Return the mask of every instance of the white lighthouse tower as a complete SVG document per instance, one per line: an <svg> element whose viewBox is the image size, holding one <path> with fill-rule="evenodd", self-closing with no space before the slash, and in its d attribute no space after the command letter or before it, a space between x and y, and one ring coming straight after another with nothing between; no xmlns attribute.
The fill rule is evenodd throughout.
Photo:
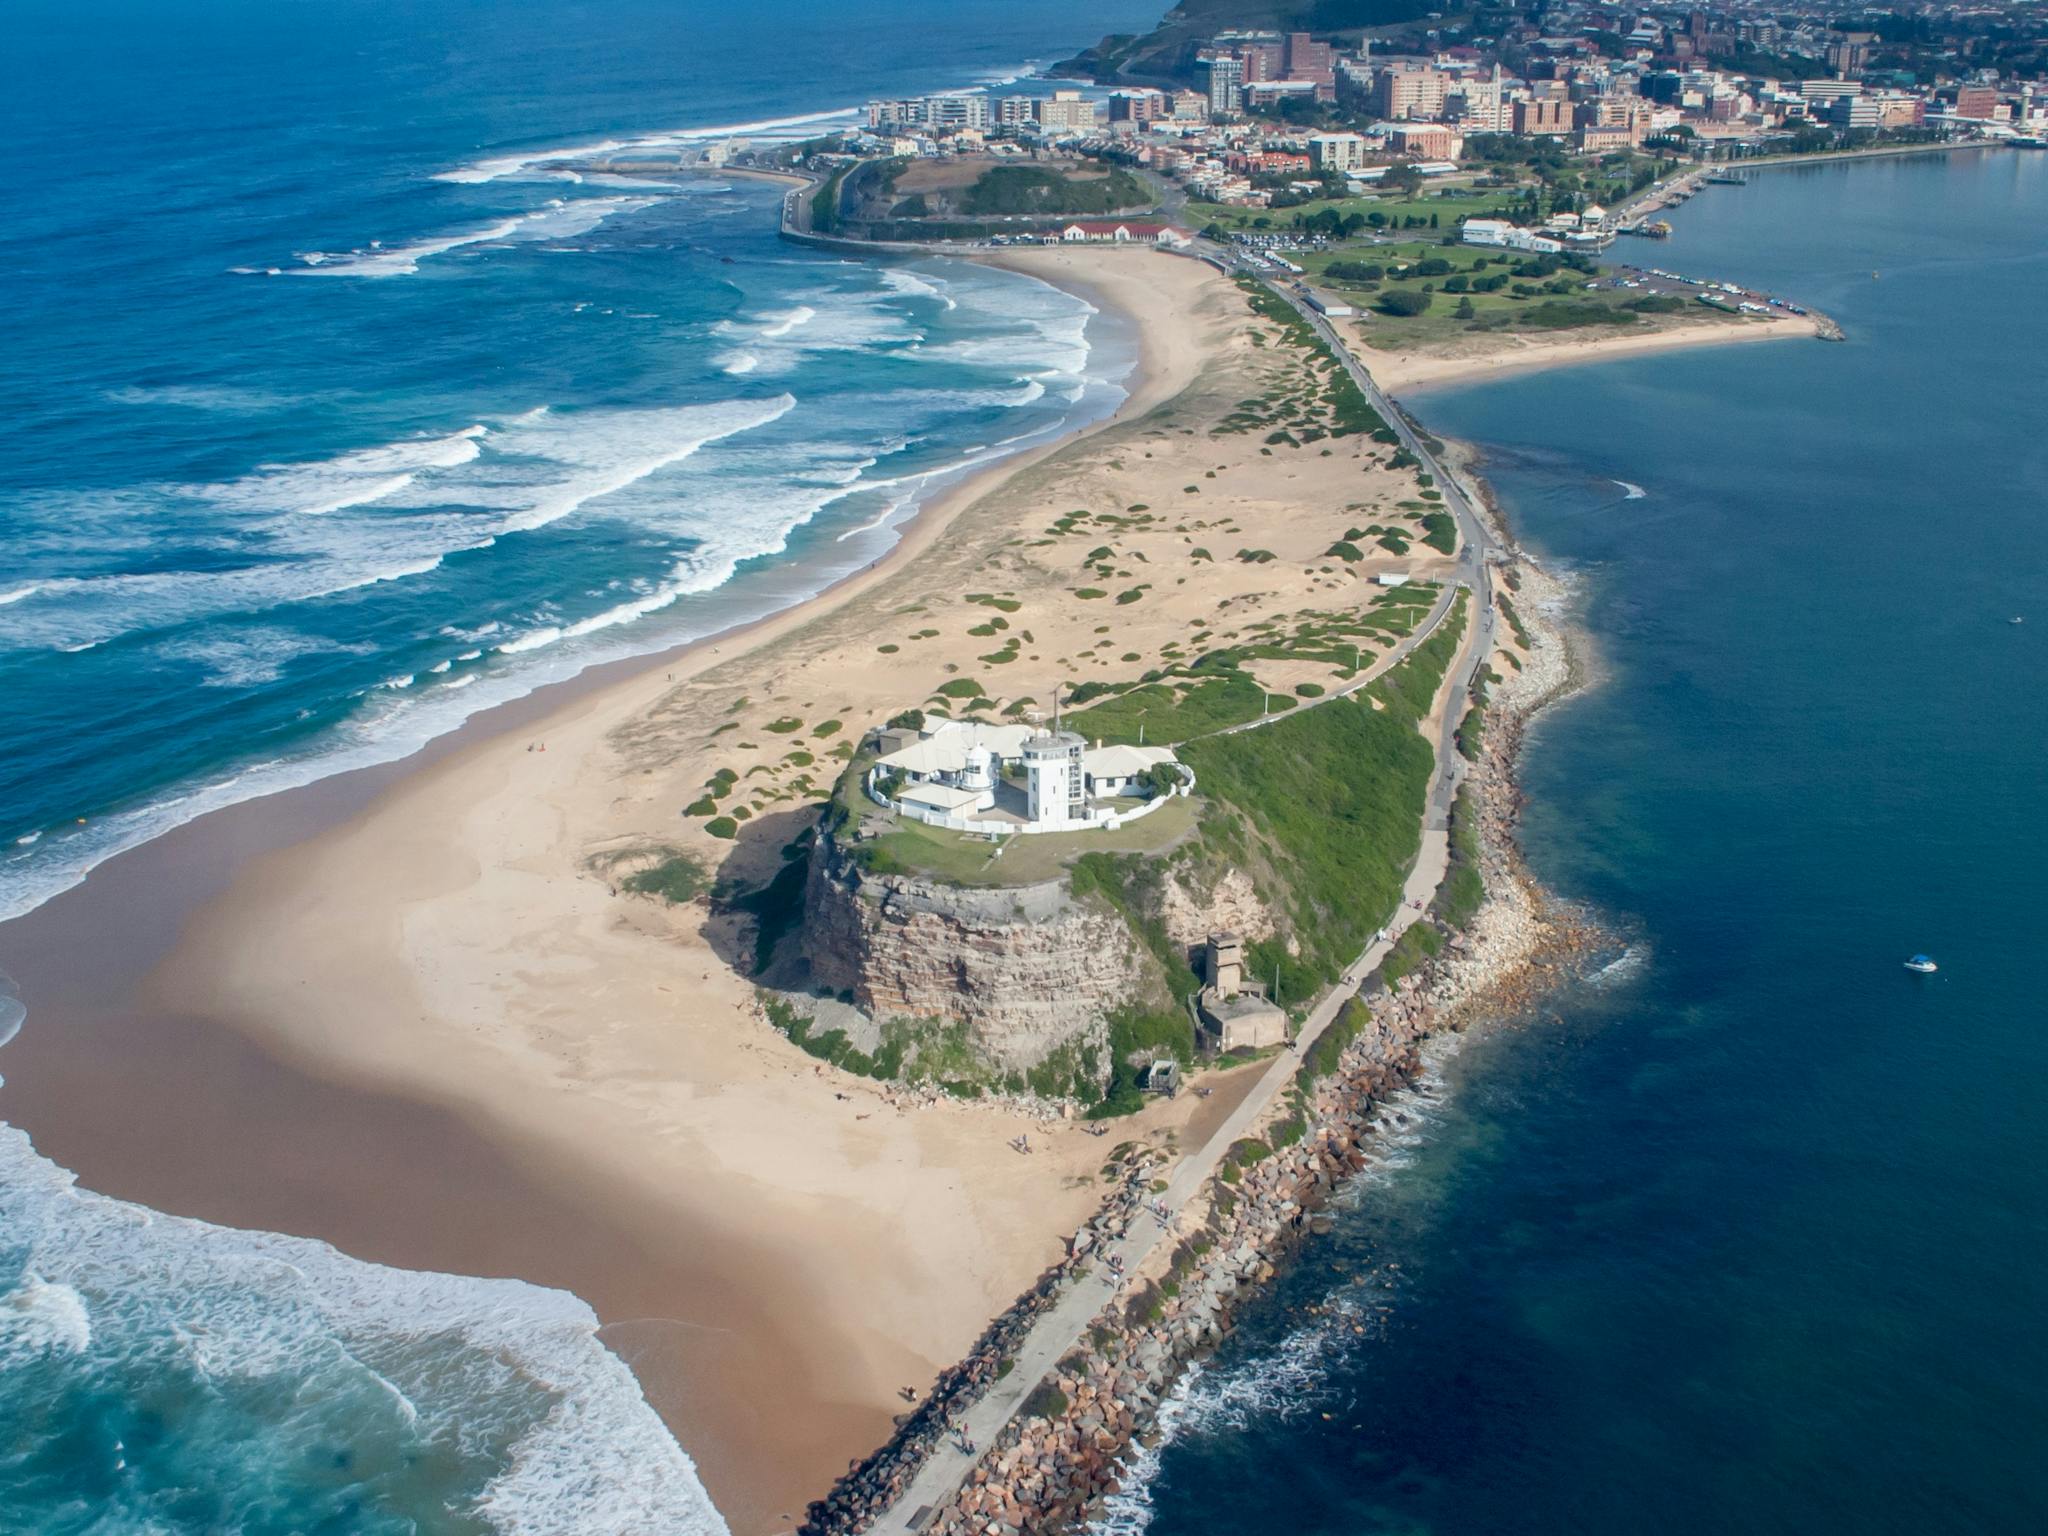
<svg viewBox="0 0 2048 1536"><path fill-rule="evenodd" d="M1085 785L1082 764L1085 740L1072 732L1054 731L1033 736L1025 742L1021 751L1027 781L1028 819L1036 827L1054 827L1084 824L1085 818Z"/></svg>

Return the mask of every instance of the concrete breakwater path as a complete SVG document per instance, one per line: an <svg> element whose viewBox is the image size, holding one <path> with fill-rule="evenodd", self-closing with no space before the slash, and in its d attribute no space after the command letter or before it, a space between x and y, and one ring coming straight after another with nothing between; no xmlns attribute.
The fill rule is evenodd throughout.
<svg viewBox="0 0 2048 1536"><path fill-rule="evenodd" d="M1249 1093L1204 1143L1185 1154L1157 1199L1163 1218L1149 1205L1137 1209L1122 1236L1096 1247L1085 1270L1077 1267L1054 1302L1038 1315L1011 1356L1015 1365L951 1422L954 1434L941 1440L896 1498L864 1527L880 1536L915 1536L953 1499L1028 1398L1087 1334L1091 1324L1161 1247L1178 1239L1179 1213L1219 1170L1229 1149L1249 1134L1290 1084L1318 1039L1407 928L1422 916L1449 869L1448 811L1467 767L1455 744L1461 701L1494 647L1497 614L1487 564L1494 547L1488 529L1464 491L1327 323L1283 288L1273 289L1302 313L1410 452L1435 479L1460 530L1462 552L1455 584L1449 584L1430 620L1408 637L1404 657L1436 628L1462 585L1475 593L1473 621L1447 677L1421 849L1405 884L1398 913L1308 1014L1291 1045L1272 1059Z"/></svg>

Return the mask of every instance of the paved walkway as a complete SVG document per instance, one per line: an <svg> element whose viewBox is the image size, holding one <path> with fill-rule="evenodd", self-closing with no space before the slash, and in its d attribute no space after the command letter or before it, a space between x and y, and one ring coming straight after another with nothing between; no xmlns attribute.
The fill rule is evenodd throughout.
<svg viewBox="0 0 2048 1536"><path fill-rule="evenodd" d="M1421 918L1448 870L1448 812L1467 766L1454 744L1462 706L1477 670L1494 649L1497 618L1484 556L1491 546L1485 529L1459 486L1451 480L1324 320L1283 290L1275 290L1302 309L1407 447L1434 477L1464 539L1459 574L1475 593L1475 612L1440 696L1443 714L1420 851L1404 886L1401 906L1379 937L1360 955L1309 1013L1289 1047L1273 1058L1247 1095L1202 1145L1183 1157L1160 1197L1169 1215L1164 1223L1147 1206L1138 1209L1121 1239L1097 1247L1084 1275L1069 1282L1053 1306L1038 1318L1015 1355L1012 1371L992 1386L955 1424L978 1449L970 1455L949 1439L925 1462L899 1499L869 1527L880 1536L913 1536L960 1486L1032 1392L1083 1338L1089 1326L1173 1231L1174 1216L1215 1175L1227 1150L1247 1135L1290 1083L1319 1037L1409 926ZM1404 656L1432 631L1455 596L1456 584L1446 583L1445 594L1431 620L1410 638ZM1120 1275L1107 1262L1113 1254L1123 1261Z"/></svg>

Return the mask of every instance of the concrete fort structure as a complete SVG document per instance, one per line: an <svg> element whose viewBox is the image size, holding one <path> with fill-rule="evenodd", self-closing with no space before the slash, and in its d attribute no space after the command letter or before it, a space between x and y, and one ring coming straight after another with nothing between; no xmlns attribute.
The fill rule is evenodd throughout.
<svg viewBox="0 0 2048 1536"><path fill-rule="evenodd" d="M879 755L864 778L868 799L903 816L942 827L1001 836L1116 828L1193 789L1194 776L1168 747L1093 744L1072 731L978 721L937 720L915 727L883 729L873 739Z"/></svg>
<svg viewBox="0 0 2048 1536"><path fill-rule="evenodd" d="M1210 933L1203 949L1203 986L1195 999L1202 1041L1212 1051L1257 1050L1284 1045L1290 1036L1286 1012L1266 998L1261 989L1244 975L1244 948L1241 936L1230 932Z"/></svg>

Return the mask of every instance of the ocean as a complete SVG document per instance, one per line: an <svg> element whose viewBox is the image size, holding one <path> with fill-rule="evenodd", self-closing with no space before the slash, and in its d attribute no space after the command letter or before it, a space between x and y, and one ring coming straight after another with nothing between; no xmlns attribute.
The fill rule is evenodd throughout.
<svg viewBox="0 0 2048 1536"><path fill-rule="evenodd" d="M771 0L735 12L634 1L442 0L326 6L24 2L9 9L0 119L16 172L0 195L0 264L10 308L0 390L0 920L29 911L109 858L211 809L412 752L475 712L606 661L654 652L785 606L878 558L923 498L979 464L1114 409L1135 350L1117 320L1035 280L953 261L857 261L787 245L773 232L780 187L737 177L576 175L538 169L549 150L802 137L852 120L864 99L1014 79L1119 27L1150 25L1157 5L858 0L830 11ZM719 1530L723 1521L578 1299L525 1285L383 1270L298 1239L212 1228L92 1195L0 1124L0 1527L12 1532ZM37 1021L0 978L0 1043Z"/></svg>
<svg viewBox="0 0 2048 1536"><path fill-rule="evenodd" d="M1770 171L1688 203L1668 244L1623 246L1619 257L1794 295L1841 319L1849 339L1704 349L1440 391L1410 402L1432 429L1475 442L1518 534L1577 584L1599 680L1537 725L1526 759L1526 850L1539 876L1613 925L1627 949L1533 1015L1438 1048L1379 1169L1185 1392L1103 1529L1171 1536L1264 1530L1312 1533L2033 1532L2048 1524L2048 1338L2039 1325L2048 1242L2048 1048L2032 965L2048 895L2048 822L2041 814L2048 551L2048 397L2038 293L2048 274L2048 157L2001 151ZM1919 950L1942 967L1924 978L1901 968Z"/></svg>

